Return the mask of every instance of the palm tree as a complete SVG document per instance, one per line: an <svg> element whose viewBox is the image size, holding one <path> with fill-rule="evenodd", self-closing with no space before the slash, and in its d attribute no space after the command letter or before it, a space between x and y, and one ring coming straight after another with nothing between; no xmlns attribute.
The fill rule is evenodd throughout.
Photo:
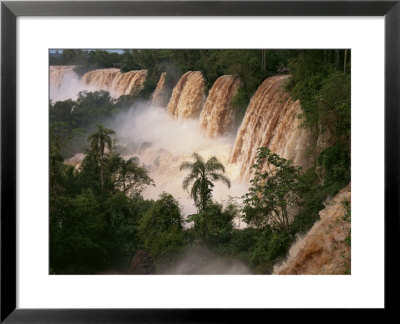
<svg viewBox="0 0 400 324"><path fill-rule="evenodd" d="M196 206L200 212L204 211L211 199L212 193L212 189L214 185L213 181L220 181L227 185L230 189L230 180L222 174L226 171L224 167L215 156L211 157L206 163L199 153L193 153L194 162L183 162L180 167L180 170L188 170L191 172L184 178L183 185L183 189L187 189L193 183L190 193L192 199L193 199Z"/></svg>
<svg viewBox="0 0 400 324"><path fill-rule="evenodd" d="M88 136L88 141L90 142L90 146L95 155L98 160L100 168L100 175L101 187L102 193L104 188L104 154L106 146L111 152L113 142L110 135L115 135L115 131L104 127L105 126L101 124L97 124L98 130Z"/></svg>
<svg viewBox="0 0 400 324"><path fill-rule="evenodd" d="M109 135L115 135L115 131L106 128L101 124L97 124L98 129L97 132L95 132L89 135L88 140L90 144L91 149L99 155L101 159L102 160L104 156L104 151L107 146L110 151L112 147L112 139Z"/></svg>

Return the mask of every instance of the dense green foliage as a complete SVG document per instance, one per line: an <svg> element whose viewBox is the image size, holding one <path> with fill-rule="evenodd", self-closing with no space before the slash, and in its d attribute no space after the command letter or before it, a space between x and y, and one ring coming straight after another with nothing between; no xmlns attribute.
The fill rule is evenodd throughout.
<svg viewBox="0 0 400 324"><path fill-rule="evenodd" d="M302 175L302 209L292 225L294 232L308 230L318 217L318 211L323 208L323 203L327 197L334 195L351 181L351 158L350 154L351 146L351 52L347 50L304 50L299 52L298 57L290 62L289 71L292 76L287 84L287 88L294 99L301 100L303 126L311 130L315 142L313 153L315 161L313 167ZM319 143L320 139L324 139L325 145Z"/></svg>
<svg viewBox="0 0 400 324"><path fill-rule="evenodd" d="M112 117L116 117L118 113L129 110L128 108L134 106L136 100L139 98L138 95L127 95L121 96L114 100L107 91L99 91L93 92L81 91L75 101L70 99L63 101L58 101L54 103L50 103L50 122L52 130L51 135L51 139L57 138L64 143L60 147L64 157L70 157L76 153L83 152L87 144L84 134L88 134L97 130L97 124L108 125Z"/></svg>
<svg viewBox="0 0 400 324"><path fill-rule="evenodd" d="M119 67L123 71L134 69L149 69L149 77L142 94L112 99L107 91L82 92L77 99L50 103L50 152L49 157L50 179L50 273L97 273L111 269L124 273L128 271L132 257L140 250L146 251L152 258L159 272L177 260L186 249L201 244L217 255L229 259L241 260L255 273L270 273L276 263L284 258L298 234L306 232L317 220L327 198L333 196L350 182L351 157L350 152L351 121L350 70L350 51L309 50L305 51L245 50L127 50L120 54L66 50L61 54L52 58L51 64L79 64L83 70L101 67ZM188 190L198 212L188 216L185 221L176 198L163 192L156 201L143 199L142 192L146 187L154 185L148 171L137 158L124 159L114 133L106 121L133 104L139 99L149 97L162 71L167 71L167 82L171 90L181 74L189 70L201 70L209 88L220 75L234 73L241 77L242 85L233 101L238 116L242 116L251 96L268 75L288 72L292 75L286 86L294 100L300 100L302 111L302 126L311 130L313 141L309 156L315 163L305 171L265 148L259 148L248 193L243 198L243 204L236 198L220 203L213 200L214 182L219 181L229 186L229 179L224 175L225 167L214 157L206 161L197 153L193 154L194 161L182 163L181 171L188 171L182 187ZM67 165L63 161L75 153L85 151L85 157L78 169ZM249 225L241 229L234 225L239 222ZM345 216L350 222L350 205Z"/></svg>
<svg viewBox="0 0 400 324"><path fill-rule="evenodd" d="M258 149L255 165L253 167L253 177L250 183L249 193L245 195L244 205L245 220L247 224L260 228L268 224L276 228L287 228L289 225L289 211L299 199L299 178L301 168L293 166L291 161L282 158L275 154L271 153L269 149L263 147Z"/></svg>
<svg viewBox="0 0 400 324"><path fill-rule="evenodd" d="M82 75L88 71L100 68L119 68L121 64L120 61L120 54L116 52L112 52L105 50L91 50L69 49L64 49L61 51L57 51L54 53L50 53L50 57L49 59L50 65L76 65L75 71L80 75Z"/></svg>
<svg viewBox="0 0 400 324"><path fill-rule="evenodd" d="M146 249L153 258L155 260L162 260L164 264L169 264L173 259L183 248L184 242L183 219L178 203L172 195L166 193L162 193L159 200L155 202L152 206L143 216L140 220L139 226L140 234Z"/></svg>
<svg viewBox="0 0 400 324"><path fill-rule="evenodd" d="M152 201L145 202L140 196L140 190L130 197L126 195L126 183L121 182L121 168L125 168L124 176L131 187L141 188L152 183L146 169L134 160L125 161L113 149L113 142L110 137L114 132L98 124L98 131L88 136L89 148L79 169L64 164L60 150L57 145L51 146L50 161L51 168L50 207L50 261L52 271L56 273L91 273L107 266L125 266L136 250L140 248L143 244L138 235L139 219L153 205ZM104 150L107 142L108 151Z"/></svg>

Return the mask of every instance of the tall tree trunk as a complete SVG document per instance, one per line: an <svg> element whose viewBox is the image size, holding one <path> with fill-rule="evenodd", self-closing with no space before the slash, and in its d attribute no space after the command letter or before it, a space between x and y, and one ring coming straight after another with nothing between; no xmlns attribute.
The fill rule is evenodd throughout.
<svg viewBox="0 0 400 324"><path fill-rule="evenodd" d="M101 151L100 166L100 171L101 189L101 193L103 196L104 190L104 155L105 145L102 140L100 144Z"/></svg>
<svg viewBox="0 0 400 324"><path fill-rule="evenodd" d="M262 61L261 65L263 73L264 72L266 71L266 50L261 50Z"/></svg>
<svg viewBox="0 0 400 324"><path fill-rule="evenodd" d="M336 70L339 70L339 64L340 56L340 52L339 50L335 50L335 66Z"/></svg>
<svg viewBox="0 0 400 324"><path fill-rule="evenodd" d="M267 63L266 58L266 50L264 50L264 72L266 72L266 67Z"/></svg>
<svg viewBox="0 0 400 324"><path fill-rule="evenodd" d="M56 185L55 187L56 181L56 162L55 157L52 157L51 162L52 160L52 172L50 172L50 215L51 215L54 208L56 196Z"/></svg>
<svg viewBox="0 0 400 324"><path fill-rule="evenodd" d="M344 54L344 73L346 73L346 69L347 59L347 49L345 49Z"/></svg>
<svg viewBox="0 0 400 324"><path fill-rule="evenodd" d="M103 167L104 169L103 159L101 159L100 164L100 173L101 189L101 193L103 196L104 190L104 176Z"/></svg>
<svg viewBox="0 0 400 324"><path fill-rule="evenodd" d="M262 70L264 73L264 51L263 49L261 53L262 55Z"/></svg>
<svg viewBox="0 0 400 324"><path fill-rule="evenodd" d="M206 181L205 170L203 170L202 179L202 183L201 202L201 206L203 214L203 237L205 240L206 234L207 222L204 211L205 211L206 203L206 199L207 199L206 195L207 189Z"/></svg>
<svg viewBox="0 0 400 324"><path fill-rule="evenodd" d="M126 183L125 185L126 179L125 172L122 173L123 188L123 191L126 195Z"/></svg>

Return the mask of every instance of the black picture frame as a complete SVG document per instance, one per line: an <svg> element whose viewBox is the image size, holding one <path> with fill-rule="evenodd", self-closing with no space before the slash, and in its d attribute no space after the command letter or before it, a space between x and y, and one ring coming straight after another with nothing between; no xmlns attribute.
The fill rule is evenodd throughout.
<svg viewBox="0 0 400 324"><path fill-rule="evenodd" d="M238 310L216 309L212 310L164 309L41 309L16 309L16 303L16 131L16 18L20 16L384 16L385 20L385 213L385 310L396 310L394 294L399 282L395 267L390 266L391 258L398 255L399 219L400 200L399 189L399 164L400 148L399 144L400 96L400 0L395 1L134 1L68 2L52 1L24 2L2 1L1 6L1 318L1 322L10 323L76 323L99 322L104 323L153 322L233 322L243 317L254 318L264 315L265 310Z"/></svg>

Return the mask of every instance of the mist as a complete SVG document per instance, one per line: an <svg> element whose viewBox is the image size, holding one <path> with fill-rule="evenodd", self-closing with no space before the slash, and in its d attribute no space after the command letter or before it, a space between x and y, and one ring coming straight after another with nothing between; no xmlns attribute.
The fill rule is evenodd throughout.
<svg viewBox="0 0 400 324"><path fill-rule="evenodd" d="M108 125L115 130L121 146L125 148L123 155L127 158L137 156L148 170L155 183L155 187L150 186L143 193L144 199L156 199L164 191L173 195L179 202L185 216L197 212L189 193L182 188L182 182L188 171L179 171L182 162L192 160L192 153L197 152L206 160L214 155L226 167L226 174L231 181L231 189L220 183L214 183L213 199L221 203L230 197L240 197L247 192L248 184L240 182L239 171L238 167L229 163L234 138L232 135L210 139L205 135L205 131L201 127L198 119L177 119L172 117L165 108L153 106L149 103L143 102L130 108L128 112L121 113Z"/></svg>
<svg viewBox="0 0 400 324"><path fill-rule="evenodd" d="M195 119L186 119L173 117L166 108L153 105L151 99L147 101L136 101L132 107L128 107L111 119L104 121L105 125L115 131L118 142L119 151L124 158L128 159L134 156L139 158L141 164L145 166L156 186L148 186L142 194L145 199L158 199L159 195L164 192L170 193L178 200L184 217L197 212L196 208L187 191L182 188L183 179L189 171L179 171L181 163L187 161L192 161L192 153L198 153L206 160L215 155L225 167L226 171L225 175L231 180L231 188L227 188L224 184L216 182L213 191L213 199L220 203L227 201L230 197L238 199L247 192L248 182L240 182L240 165L230 163L232 149L236 135L231 133L227 135L210 138L206 135L206 130L201 127L200 116ZM74 66L50 66L50 98L55 101L77 98L80 91L98 91L102 89L89 88L73 70ZM75 166L82 162L84 155L79 153L65 162ZM171 78L176 78L176 72L173 72Z"/></svg>
<svg viewBox="0 0 400 324"><path fill-rule="evenodd" d="M249 268L242 262L219 257L210 251L204 246L193 246L195 247L188 248L174 264L163 271L159 274L170 274L183 275L187 274L214 275L222 274L227 275L241 275L252 274Z"/></svg>
<svg viewBox="0 0 400 324"><path fill-rule="evenodd" d="M74 66L66 66L68 67L60 66L50 66L50 98L53 102L66 100L71 99L75 100L77 98L80 91L87 90L81 82L79 75L73 71Z"/></svg>

